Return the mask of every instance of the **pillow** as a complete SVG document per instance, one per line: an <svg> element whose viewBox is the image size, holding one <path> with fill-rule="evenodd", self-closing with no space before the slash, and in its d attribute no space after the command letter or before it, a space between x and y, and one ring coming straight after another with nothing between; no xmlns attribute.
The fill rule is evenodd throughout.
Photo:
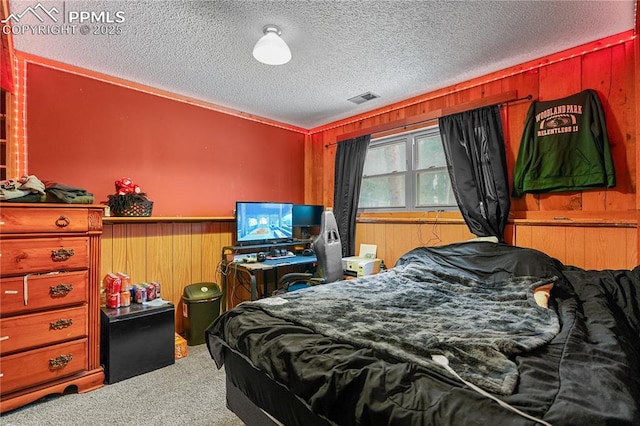
<svg viewBox="0 0 640 426"><path fill-rule="evenodd" d="M550 296L550 293L555 283L552 282L538 287L534 291L534 299L538 305L544 308L548 308L548 300Z"/></svg>

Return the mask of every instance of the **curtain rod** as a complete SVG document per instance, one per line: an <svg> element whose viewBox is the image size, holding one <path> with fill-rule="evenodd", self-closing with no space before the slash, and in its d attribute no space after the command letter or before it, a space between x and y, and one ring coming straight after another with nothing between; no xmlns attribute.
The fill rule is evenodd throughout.
<svg viewBox="0 0 640 426"><path fill-rule="evenodd" d="M479 101L474 101L467 103L468 107L465 107L464 104L457 107L449 107L444 109L438 109L422 115L427 115L427 118L414 122L407 123L406 119L402 120L403 124L394 125L394 122L383 125L381 129L376 131L372 131L371 134L400 129L432 121L444 116L467 111L483 107L497 105L501 105L528 100L532 100L533 96L530 94L524 97L517 98L515 95L516 91L507 93L511 94L512 99L508 99L473 107L469 105L474 105ZM325 144L325 148L338 144L341 141L337 141L329 144ZM351 132L355 136L361 136L367 133L355 132ZM347 133L341 136L351 135ZM346 137L344 140L350 139L350 137ZM387 125L391 127L384 127ZM503 95L499 95L501 98Z"/></svg>

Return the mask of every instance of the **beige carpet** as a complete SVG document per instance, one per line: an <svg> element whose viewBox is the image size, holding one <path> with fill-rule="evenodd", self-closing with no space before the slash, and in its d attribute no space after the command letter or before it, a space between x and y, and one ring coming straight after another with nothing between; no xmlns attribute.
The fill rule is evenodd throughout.
<svg viewBox="0 0 640 426"><path fill-rule="evenodd" d="M226 408L224 387L225 379L224 369L218 371L204 344L196 346L188 346L188 357L179 360L173 365L110 385L88 393L46 397L36 402L12 411L1 416L0 423L4 426L40 426L143 425L181 425L242 426L243 422Z"/></svg>

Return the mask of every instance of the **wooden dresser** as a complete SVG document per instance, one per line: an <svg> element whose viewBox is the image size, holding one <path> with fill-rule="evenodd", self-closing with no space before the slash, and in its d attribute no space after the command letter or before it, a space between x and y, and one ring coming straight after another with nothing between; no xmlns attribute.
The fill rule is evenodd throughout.
<svg viewBox="0 0 640 426"><path fill-rule="evenodd" d="M49 394L70 391L86 392L103 386L104 374L100 362L100 239L102 231L102 207L89 205L49 204L21 204L1 203L0 209L0 412L11 410L34 401Z"/></svg>

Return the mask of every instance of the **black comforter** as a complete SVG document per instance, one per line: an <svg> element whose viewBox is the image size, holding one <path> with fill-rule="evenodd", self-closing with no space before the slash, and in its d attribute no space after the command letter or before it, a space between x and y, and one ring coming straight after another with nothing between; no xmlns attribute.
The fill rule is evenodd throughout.
<svg viewBox="0 0 640 426"><path fill-rule="evenodd" d="M530 415L555 425L640 424L640 267L630 271L589 271L566 266L538 251L501 244L475 242L411 250L396 263L398 269L416 265L442 275L454 275L466 280L494 285L520 277L556 278L549 307L557 316L560 328L545 344L527 352L508 355L517 368L517 381L513 393L498 396L505 402ZM444 425L531 424L535 423L512 412L470 389L446 372L371 345L321 333L317 328L265 308L263 303L245 303L222 315L207 331L209 349L218 366L223 365L225 350L234 352L292 393L320 418L338 425ZM260 389L243 389L250 400Z"/></svg>

